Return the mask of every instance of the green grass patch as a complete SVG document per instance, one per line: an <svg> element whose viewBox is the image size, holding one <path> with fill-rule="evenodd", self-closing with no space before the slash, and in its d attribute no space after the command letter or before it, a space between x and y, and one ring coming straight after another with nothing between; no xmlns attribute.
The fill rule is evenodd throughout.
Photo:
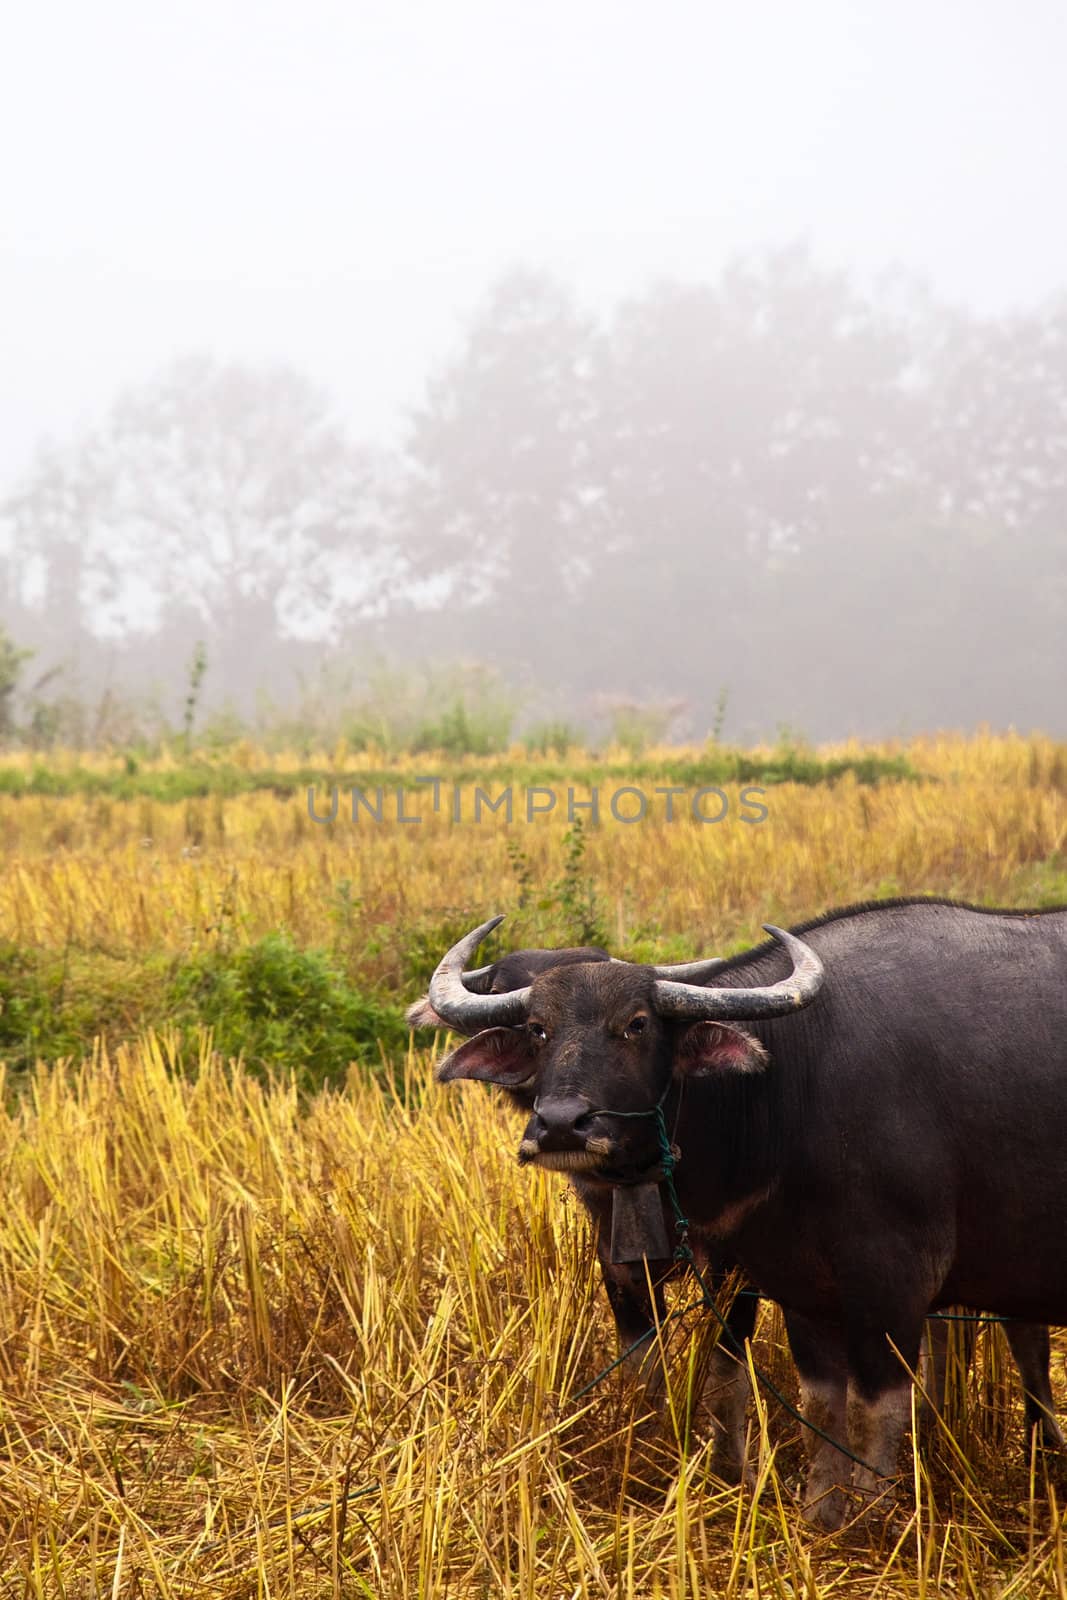
<svg viewBox="0 0 1067 1600"><path fill-rule="evenodd" d="M719 749L697 758L685 755L621 763L583 759L571 767L558 760L495 764L491 767L440 764L439 774L444 784L493 786L594 786L664 780L692 788L730 784L775 785L783 783L832 784L849 775L866 786L882 782L917 781L924 778L904 757L863 756L826 759L800 749L789 748L763 756ZM80 796L125 800L143 798L165 804L270 791L282 799L305 795L311 786L318 788L317 804L321 812L329 805L329 791L335 783L342 792L341 806L350 805L349 794L354 785L371 799L378 788L385 790L388 805L396 789L416 790L409 770L384 768L338 776L324 767L307 766L296 771L252 770L225 763L192 762L179 768L151 769L128 761L120 771L102 772L75 765L61 768L40 763L29 769L0 766L0 795L61 797ZM415 791L428 798L428 790Z"/></svg>
<svg viewBox="0 0 1067 1600"><path fill-rule="evenodd" d="M225 1056L243 1055L247 1065L260 1072L281 1063L309 1088L342 1078L351 1060L373 1068L380 1063L382 1050L395 1053L406 1047L408 1034L400 1007L353 985L331 955L323 950L300 948L284 933L272 933L252 944L229 951L210 950L191 957L177 969L169 989L176 1018L212 1027L216 1048Z"/></svg>
<svg viewBox="0 0 1067 1600"><path fill-rule="evenodd" d="M60 953L22 948L8 941L0 945L0 1057L18 1073L41 1061L86 1055L97 1036L110 1046L132 1039L149 1027L168 1026L194 1057L197 1029L211 1027L216 1049L226 1057L242 1056L250 1069L263 1074L276 1067L293 1072L308 1090L343 1080L350 1061L375 1071L383 1049L394 1054L406 1048L408 1035L401 1005L353 982L338 961L325 950L299 948L286 934L274 933L243 947L197 951L176 962L155 954L139 960L71 949Z"/></svg>
<svg viewBox="0 0 1067 1600"><path fill-rule="evenodd" d="M140 1030L158 1021L166 1003L168 962L157 954L135 959L71 947L61 951L28 949L7 940L0 942L0 1057L16 1070L31 1066L39 1059L51 1061L65 1057L79 1057L88 1052L95 1036L113 1042L134 1037Z"/></svg>
<svg viewBox="0 0 1067 1600"><path fill-rule="evenodd" d="M1003 903L1016 908L1044 909L1067 906L1067 853L1061 853L1042 861L1035 862L1019 870L1012 880L1009 896Z"/></svg>

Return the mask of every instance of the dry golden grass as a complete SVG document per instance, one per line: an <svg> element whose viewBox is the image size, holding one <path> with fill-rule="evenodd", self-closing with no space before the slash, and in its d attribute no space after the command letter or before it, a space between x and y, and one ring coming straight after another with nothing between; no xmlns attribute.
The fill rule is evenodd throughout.
<svg viewBox="0 0 1067 1600"><path fill-rule="evenodd" d="M277 798L270 792L165 805L156 801L0 796L0 930L25 945L93 949L119 956L155 949L180 952L211 938L223 915L232 934L249 939L283 926L300 942L328 942L336 934L334 891L344 882L361 930L381 930L380 949L368 957L371 976L395 980L398 971L391 931L416 920L508 909L508 940L549 931L553 908L538 906L536 894L562 874L567 786L552 816L512 823L485 814L480 824L449 822L447 774L444 809L435 816L423 791L421 824L400 825L389 792L383 822L352 821L343 802L332 826L312 822L305 797ZM756 937L763 921L792 922L835 904L886 893L940 893L992 903L1027 903L1045 892L1041 871L1067 847L1067 748L1041 738L982 737L921 739L880 753L905 753L928 781L863 786L850 779L818 788L786 783L767 789L768 820L756 827L738 821L737 787L729 788L733 812L718 826L695 823L682 800L674 822L656 800L643 823L614 821L603 804L601 826L588 832L585 869L595 883L608 933L619 952L642 935L677 936L701 951ZM422 758L394 764L398 786L432 764ZM523 910L515 859L516 846L535 894ZM572 781L578 799L588 797L578 759ZM472 816L473 785L463 789L463 816Z"/></svg>
<svg viewBox="0 0 1067 1600"><path fill-rule="evenodd" d="M1067 1596L1066 1469L1026 1459L1016 1388L996 1332L985 1336L956 1448L947 1439L914 1457L915 1498L892 1533L817 1538L792 1508L802 1457L798 1426L765 1392L758 1394L753 1446L759 1493L729 1491L711 1477L699 1420L686 1451L671 1432L650 1434L615 1373L582 1399L577 1394L615 1352L585 1221L561 1181L517 1169L513 1116L476 1085L434 1089L428 1054L390 1062L385 1076L301 1104L283 1075L267 1086L211 1057L175 1070L164 1016L152 1036L10 1087L0 1125L0 1596L534 1597L853 1596ZM389 985L404 967L398 928L510 908L509 941L555 926L536 894L564 870L563 820L454 827L438 816L419 826L311 823L303 802L261 794L183 804L0 797L0 929L24 945L122 957L183 953L220 936L246 940L283 926L301 943L336 939L338 883L360 942L359 967ZM905 751L928 782L770 789L767 824L611 823L589 832L585 862L616 948L662 937L707 950L753 937L764 920L789 921L871 893L931 891L1017 905L1052 893L1065 875L1067 769L1063 749L1039 739L916 740ZM687 1433L687 1385L711 1335L695 1311L673 1337L675 1433ZM788 1394L794 1383L776 1315L764 1313L756 1357ZM1063 1407L1063 1342L1057 1342L1053 1378Z"/></svg>
<svg viewBox="0 0 1067 1600"><path fill-rule="evenodd" d="M267 1088L205 1055L194 1078L169 1070L166 1043L155 1037L71 1071L41 1072L22 1106L0 1122L6 1205L0 1225L0 1368L3 1438L0 1466L0 1578L3 1595L479 1596L912 1595L924 1593L1062 1595L1066 1548L1057 1506L1063 1494L1037 1471L1032 1493L1010 1381L988 1368L962 1437L969 1468L946 1446L915 1465L919 1509L879 1545L867 1534L818 1539L792 1509L801 1457L796 1425L774 1405L756 1421L759 1494L731 1492L712 1478L699 1429L687 1456L670 1436L642 1439L615 1374L581 1400L574 1393L612 1359L614 1338L593 1276L588 1228L562 1182L520 1171L512 1158L516 1130L504 1108L474 1087L434 1089L425 1056L398 1063L393 1081L320 1096L304 1111L283 1082ZM792 1390L775 1318L766 1318L756 1357ZM681 1428L693 1337L676 1340L674 1403Z"/></svg>

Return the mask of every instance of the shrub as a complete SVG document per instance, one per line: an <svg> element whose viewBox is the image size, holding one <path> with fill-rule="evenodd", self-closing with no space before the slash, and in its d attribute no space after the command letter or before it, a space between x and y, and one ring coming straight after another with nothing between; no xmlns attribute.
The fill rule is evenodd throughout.
<svg viewBox="0 0 1067 1600"><path fill-rule="evenodd" d="M634 759L650 746L666 742L672 726L686 709L686 702L679 700L664 702L643 702L622 699L606 698L602 706L607 716L611 741L625 749Z"/></svg>
<svg viewBox="0 0 1067 1600"><path fill-rule="evenodd" d="M376 1067L380 1060L380 1046L393 1051L405 1049L408 1034L399 1008L354 987L326 951L298 948L286 934L272 933L252 944L232 950L211 950L188 959L176 972L171 989L172 1008L187 1026L199 1023L212 1027L216 1049L225 1056L241 1055L259 1073L276 1064L292 1070L307 1088L342 1079L350 1060Z"/></svg>
<svg viewBox="0 0 1067 1600"><path fill-rule="evenodd" d="M551 754L561 759L572 749L579 748L584 744L584 733L577 726L563 719L552 719L532 724L523 737L523 742L528 753L532 756L544 757Z"/></svg>
<svg viewBox="0 0 1067 1600"><path fill-rule="evenodd" d="M439 751L453 757L482 756L499 753L509 746L516 702L493 669L477 663L455 663L424 667L420 672L380 665L368 677L366 689L346 723L346 737L354 749L377 749L385 753Z"/></svg>
<svg viewBox="0 0 1067 1600"><path fill-rule="evenodd" d="M162 1003L161 962L154 958L116 957L69 948L56 952L1 941L0 946L0 1058L16 1071L31 1067L38 1059L49 1061L87 1054L95 1036L130 1037L152 1017Z"/></svg>

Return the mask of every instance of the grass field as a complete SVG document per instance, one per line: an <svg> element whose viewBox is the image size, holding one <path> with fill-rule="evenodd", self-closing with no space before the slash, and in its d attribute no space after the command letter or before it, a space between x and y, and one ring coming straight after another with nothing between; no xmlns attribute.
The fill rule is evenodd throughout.
<svg viewBox="0 0 1067 1600"><path fill-rule="evenodd" d="M693 821L687 793L669 822L658 800L640 824L616 822L603 802L616 787L712 783L703 752L652 752L628 770L621 755L524 768L519 754L482 764L484 788L516 787L516 820L472 817L474 774L444 769L442 811L413 780L434 766L331 755L315 772L384 788L383 820L313 822L299 785L280 780L305 766L244 750L232 764L266 783L203 780L212 764L174 760L139 769L140 793L88 780L130 777L124 758L55 757L51 790L13 757L0 796L0 1046L8 1057L0 1146L4 1183L0 1221L0 1596L519 1596L1067 1596L1066 1466L1027 1457L1016 1388L996 1329L984 1333L954 1435L937 1437L912 1459L913 1500L887 1532L817 1537L792 1506L803 1458L799 1426L763 1391L753 1401L757 1493L728 1490L711 1478L701 1421L686 1399L712 1334L697 1311L673 1325L671 1423L654 1430L616 1374L579 1396L615 1353L586 1225L562 1181L516 1168L514 1115L476 1085L434 1088L430 1049L411 1049L399 1019L450 936L500 910L507 945L605 939L616 954L669 959L745 946L767 920L787 924L832 905L882 895L931 892L1007 906L1067 901L1067 748L1040 739L982 736L819 752L822 769L766 765L765 822L740 822L738 783L724 777L729 814L714 826ZM755 1357L788 1395L795 1390L776 1312L764 1311ZM526 822L518 796L526 783L559 788L556 810ZM567 823L566 785L583 798L601 786L601 822ZM1066 1410L1063 1336L1056 1338L1053 1387ZM393 789L425 820L396 822ZM453 780L465 821L449 820Z"/></svg>

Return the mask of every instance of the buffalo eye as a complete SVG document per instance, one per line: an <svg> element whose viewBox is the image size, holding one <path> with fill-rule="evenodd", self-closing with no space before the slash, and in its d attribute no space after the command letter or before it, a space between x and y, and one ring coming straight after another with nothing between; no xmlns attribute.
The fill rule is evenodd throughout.
<svg viewBox="0 0 1067 1600"><path fill-rule="evenodd" d="M544 1027L538 1023L527 1023L527 1033L536 1043L542 1043L546 1041L547 1037L547 1033Z"/></svg>
<svg viewBox="0 0 1067 1600"><path fill-rule="evenodd" d="M623 1035L624 1038L629 1039L637 1036L644 1032L646 1028L648 1020L647 1016L643 1013L639 1013L632 1018L625 1029Z"/></svg>

